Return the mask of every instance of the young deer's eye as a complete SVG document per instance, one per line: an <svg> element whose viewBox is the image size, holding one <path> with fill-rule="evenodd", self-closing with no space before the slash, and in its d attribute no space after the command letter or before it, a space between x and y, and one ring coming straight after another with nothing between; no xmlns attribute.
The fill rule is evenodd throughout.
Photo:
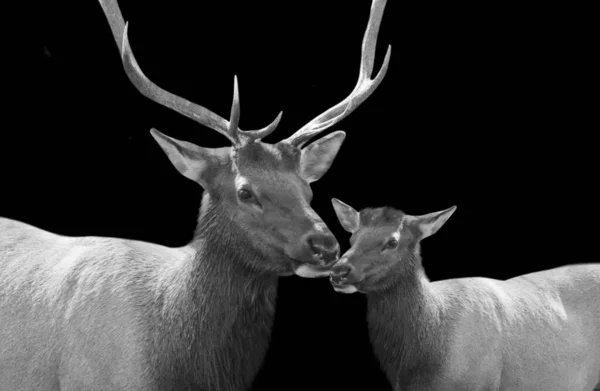
<svg viewBox="0 0 600 391"><path fill-rule="evenodd" d="M247 189L243 188L241 189L239 189L237 193L240 200L247 201L253 198L253 196L251 192Z"/></svg>
<svg viewBox="0 0 600 391"><path fill-rule="evenodd" d="M390 238L385 244L384 249L392 249L396 248L398 244L398 240L394 238Z"/></svg>

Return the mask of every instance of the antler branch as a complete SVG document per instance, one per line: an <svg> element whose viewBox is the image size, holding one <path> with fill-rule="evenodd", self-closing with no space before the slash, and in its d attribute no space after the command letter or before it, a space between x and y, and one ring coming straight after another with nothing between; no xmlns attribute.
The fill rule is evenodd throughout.
<svg viewBox="0 0 600 391"><path fill-rule="evenodd" d="M154 101L190 118L203 125L215 130L225 136L236 146L241 146L249 141L262 138L273 132L281 119L282 111L271 124L264 128L258 130L244 131L238 128L239 118L239 97L237 77L234 77L234 97L232 105L230 122L220 116L205 108L160 88L145 76L135 59L128 40L128 24L124 20L116 0L99 0L109 23L119 50L126 73L130 80L141 93Z"/></svg>
<svg viewBox="0 0 600 391"><path fill-rule="evenodd" d="M337 123L347 116L365 100L369 97L378 86L386 74L391 54L391 46L389 44L383 64L377 76L372 80L371 77L373 71L377 38L386 2L386 0L373 0L371 7L368 24L363 38L360 69L358 81L353 91L342 101L320 115L316 117L284 141L300 148L311 138Z"/></svg>

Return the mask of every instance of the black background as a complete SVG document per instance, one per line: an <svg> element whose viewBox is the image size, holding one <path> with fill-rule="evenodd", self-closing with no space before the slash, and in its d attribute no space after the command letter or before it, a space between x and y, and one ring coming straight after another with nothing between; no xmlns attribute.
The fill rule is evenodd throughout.
<svg viewBox="0 0 600 391"><path fill-rule="evenodd" d="M592 248L598 229L597 194L597 84L591 82L598 68L587 10L545 5L388 1L380 32L376 68L380 67L388 43L393 46L389 70L378 90L345 120L330 130L345 130L348 136L330 171L314 187L313 206L347 250L349 234L340 228L329 200L334 196L357 208L390 205L411 214L424 214L457 205L458 209L441 231L423 243L424 265L431 280L471 276L504 278L565 264L596 261ZM63 235L88 235L130 238L174 246L187 244L194 230L202 188L178 174L148 131L153 127L173 137L208 147L226 146L224 137L140 95L127 79L110 29L97 0L40 3L4 19L16 27L4 37L5 95L0 164L0 216L17 219ZM362 37L369 13L370 1L141 1L120 0L121 11L128 22L131 47L144 73L159 86L228 117L235 73L239 77L242 129L263 128L283 109L283 121L266 142L278 142L349 94L357 80ZM277 314L270 351L252 390L339 390L390 389L370 349L365 320L365 296L336 294L325 279L311 280L291 277L280 279Z"/></svg>

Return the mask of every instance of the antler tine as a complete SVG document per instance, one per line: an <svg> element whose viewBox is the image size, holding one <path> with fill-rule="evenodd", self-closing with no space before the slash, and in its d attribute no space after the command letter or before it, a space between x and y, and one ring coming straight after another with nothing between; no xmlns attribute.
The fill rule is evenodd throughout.
<svg viewBox="0 0 600 391"><path fill-rule="evenodd" d="M387 0L374 0L371 8L369 21L365 33L362 44L361 57L361 64L359 76L359 82L356 87L363 84L360 83L371 78L373 72L377 40L381 21ZM381 73L387 71L387 67L391 49L391 45L388 45L388 48L382 68L377 76L375 80L379 77Z"/></svg>
<svg viewBox="0 0 600 391"><path fill-rule="evenodd" d="M238 133L243 135L253 140L259 140L269 135L275 130L279 123L281 119L282 115L282 111L281 110L273 122L264 128L256 130L245 131L238 129Z"/></svg>
<svg viewBox="0 0 600 391"><path fill-rule="evenodd" d="M391 54L391 46L389 44L383 64L377 76L372 80L371 77L373 71L377 39L380 25L386 3L387 0L373 0L371 7L368 24L363 38L362 47L359 77L356 85L352 92L342 101L325 112L316 117L284 141L300 148L310 139L321 132L337 123L347 116L372 94L383 79L387 71Z"/></svg>
<svg viewBox="0 0 600 391"><path fill-rule="evenodd" d="M237 144L239 140L238 135L238 126L240 114L239 93L237 77L238 76L234 75L234 94L232 104L229 124L228 131L229 136L233 139L235 139Z"/></svg>
<svg viewBox="0 0 600 391"><path fill-rule="evenodd" d="M123 18L119 7L116 1L104 0L99 0L100 4L108 21L112 31L115 40L119 49L119 53L123 53L123 33L125 29L125 23Z"/></svg>
<svg viewBox="0 0 600 391"><path fill-rule="evenodd" d="M244 145L249 141L261 139L273 132L278 125L282 115L281 111L274 121L265 128L257 130L243 131L238 126L240 113L239 92L237 76L234 76L234 93L228 130L229 136L236 141L235 145Z"/></svg>
<svg viewBox="0 0 600 391"><path fill-rule="evenodd" d="M173 94L157 86L145 76L135 59L128 40L128 24L124 20L116 0L98 0L107 18L121 54L123 65L130 80L141 93L154 101L190 118L203 125L215 130L225 136L235 145L239 145L243 141L238 137L240 133L251 139L263 137L272 132L278 124L281 117L281 113L272 123L263 129L245 132L238 128L239 116L239 96L236 77L234 81L234 99L231 114L231 123L208 109Z"/></svg>
<svg viewBox="0 0 600 391"><path fill-rule="evenodd" d="M162 89L156 85L145 76L135 59L128 40L128 23L124 21L120 9L116 0L100 0L101 5L107 18L120 51L124 68L130 80L143 95L208 127L217 131L227 137L230 141L235 142L228 133L229 122L205 108L195 104Z"/></svg>

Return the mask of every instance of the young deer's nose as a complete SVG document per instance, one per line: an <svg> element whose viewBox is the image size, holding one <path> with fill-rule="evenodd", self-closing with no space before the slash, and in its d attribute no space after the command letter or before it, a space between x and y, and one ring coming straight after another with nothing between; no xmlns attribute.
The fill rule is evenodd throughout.
<svg viewBox="0 0 600 391"><path fill-rule="evenodd" d="M337 260L339 256L339 246L336 239L330 232L324 233L314 234L308 237L307 241L313 256L321 260L326 264L328 264Z"/></svg>
<svg viewBox="0 0 600 391"><path fill-rule="evenodd" d="M341 284L345 282L350 274L353 270L352 264L344 263L331 268L330 280L337 284Z"/></svg>

